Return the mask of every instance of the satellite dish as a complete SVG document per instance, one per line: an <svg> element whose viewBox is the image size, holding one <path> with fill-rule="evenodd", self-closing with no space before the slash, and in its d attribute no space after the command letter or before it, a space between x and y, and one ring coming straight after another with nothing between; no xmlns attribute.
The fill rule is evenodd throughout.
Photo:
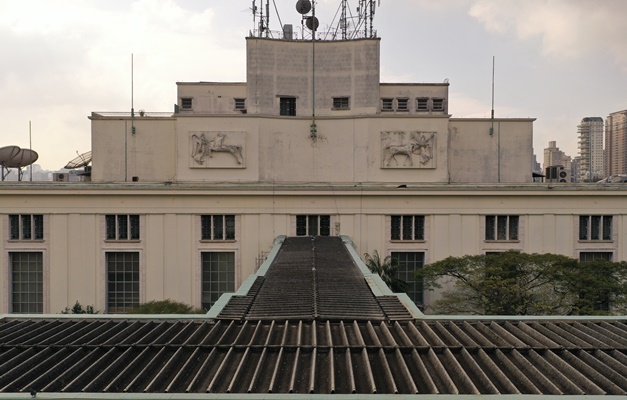
<svg viewBox="0 0 627 400"><path fill-rule="evenodd" d="M307 17L306 21L306 25L310 30L315 31L317 30L319 25L319 21L317 17Z"/></svg>
<svg viewBox="0 0 627 400"><path fill-rule="evenodd" d="M12 146L7 146L0 148L0 165L4 167L6 167L8 162L14 158L20 151L21 150L19 146L10 145Z"/></svg>
<svg viewBox="0 0 627 400"><path fill-rule="evenodd" d="M67 165L63 168L68 169L72 169L79 168L85 166L86 166L91 162L92 158L92 153L93 152L89 151L79 155L75 158L67 163Z"/></svg>
<svg viewBox="0 0 627 400"><path fill-rule="evenodd" d="M312 8L311 2L308 0L298 0L296 4L296 9L298 13L303 14L303 15L308 13Z"/></svg>
<svg viewBox="0 0 627 400"><path fill-rule="evenodd" d="M33 164L38 158L38 153L33 150L29 149L21 149L12 159L7 162L5 162L3 166L6 168L21 168Z"/></svg>

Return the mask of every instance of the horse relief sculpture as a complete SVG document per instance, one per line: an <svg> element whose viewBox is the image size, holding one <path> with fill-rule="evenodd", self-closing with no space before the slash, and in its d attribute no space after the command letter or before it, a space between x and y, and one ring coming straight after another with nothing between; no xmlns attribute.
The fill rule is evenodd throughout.
<svg viewBox="0 0 627 400"><path fill-rule="evenodd" d="M382 132L383 168L435 168L434 160L436 136L436 132L418 132L420 131L409 132L409 136L406 140L407 132L401 131L390 131L386 132Z"/></svg>
<svg viewBox="0 0 627 400"><path fill-rule="evenodd" d="M213 158L215 153L227 153L231 155L238 166L243 166L242 146L234 144L225 144L225 139L227 138L227 134L223 132L219 132L213 136L209 136L210 132L194 132L191 136L192 151L191 154L192 158L197 165L209 167L207 158ZM210 165L213 167L223 167L226 165Z"/></svg>

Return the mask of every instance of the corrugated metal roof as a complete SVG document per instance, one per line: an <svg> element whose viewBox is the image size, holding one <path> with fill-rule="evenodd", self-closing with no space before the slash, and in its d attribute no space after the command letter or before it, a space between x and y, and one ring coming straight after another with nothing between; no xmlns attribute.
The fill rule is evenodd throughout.
<svg viewBox="0 0 627 400"><path fill-rule="evenodd" d="M216 318L184 317L126 318L101 316L9 317L0 320L0 395L35 390L43 394L101 393L115 397L125 394L193 393L198 394L308 394L369 394L472 395L480 394L541 395L627 395L627 318L590 319L586 318L557 319L452 317L427 316L413 319L398 298L370 285L377 284L358 263L356 253L338 238L289 238L280 240L257 277L248 281L243 292L233 296Z"/></svg>
<svg viewBox="0 0 627 400"><path fill-rule="evenodd" d="M32 387L39 392L188 393L305 393L538 394L627 394L627 321L454 321L375 322L371 321L272 321L134 320L28 319L10 318L0 322L0 393L28 391Z"/></svg>

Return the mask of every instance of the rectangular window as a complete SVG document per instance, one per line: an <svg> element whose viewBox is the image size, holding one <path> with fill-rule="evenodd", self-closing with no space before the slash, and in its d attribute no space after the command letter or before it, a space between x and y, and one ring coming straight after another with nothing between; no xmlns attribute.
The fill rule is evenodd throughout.
<svg viewBox="0 0 627 400"><path fill-rule="evenodd" d="M402 216L391 216L391 240L424 240L424 229L425 217L420 215L404 215Z"/></svg>
<svg viewBox="0 0 627 400"><path fill-rule="evenodd" d="M381 101L382 101L381 110L384 111L393 111L393 98L382 98Z"/></svg>
<svg viewBox="0 0 627 400"><path fill-rule="evenodd" d="M234 101L234 109L240 111L245 111L246 109L246 99L244 98L235 98Z"/></svg>
<svg viewBox="0 0 627 400"><path fill-rule="evenodd" d="M588 262L600 260L605 261L612 261L612 252L580 252L580 261L583 262Z"/></svg>
<svg viewBox="0 0 627 400"><path fill-rule="evenodd" d="M444 111L444 99L440 98L434 98L432 99L433 105L433 111Z"/></svg>
<svg viewBox="0 0 627 400"><path fill-rule="evenodd" d="M513 215L489 215L485 217L485 240L490 241L513 241L518 240L519 220L519 216Z"/></svg>
<svg viewBox="0 0 627 400"><path fill-rule="evenodd" d="M416 101L416 111L428 111L428 101L429 99L425 97L421 97L423 98L417 98Z"/></svg>
<svg viewBox="0 0 627 400"><path fill-rule="evenodd" d="M201 240L235 240L235 215L201 215Z"/></svg>
<svg viewBox="0 0 627 400"><path fill-rule="evenodd" d="M181 108L184 110L192 110L193 106L192 98L181 98Z"/></svg>
<svg viewBox="0 0 627 400"><path fill-rule="evenodd" d="M298 215L296 218L296 236L330 236L330 215Z"/></svg>
<svg viewBox="0 0 627 400"><path fill-rule="evenodd" d="M405 98L397 98L397 111L409 111L409 99Z"/></svg>
<svg viewBox="0 0 627 400"><path fill-rule="evenodd" d="M139 306L140 294L140 281L139 252L106 252L107 284L107 313L123 313Z"/></svg>
<svg viewBox="0 0 627 400"><path fill-rule="evenodd" d="M202 307L207 310L217 301L222 294L235 291L235 252L201 252L202 279Z"/></svg>
<svg viewBox="0 0 627 400"><path fill-rule="evenodd" d="M579 240L588 241L612 241L612 216L589 215L591 216L579 216Z"/></svg>
<svg viewBox="0 0 627 400"><path fill-rule="evenodd" d="M106 229L106 240L140 240L140 220L139 215L105 215Z"/></svg>
<svg viewBox="0 0 627 400"><path fill-rule="evenodd" d="M294 97L280 97L280 115L285 116L296 116L296 98Z"/></svg>
<svg viewBox="0 0 627 400"><path fill-rule="evenodd" d="M11 313L43 313L43 252L9 252L11 274Z"/></svg>
<svg viewBox="0 0 627 400"><path fill-rule="evenodd" d="M333 109L336 110L349 110L350 108L350 104L349 97L333 97Z"/></svg>
<svg viewBox="0 0 627 400"><path fill-rule="evenodd" d="M43 215L9 215L9 236L10 240L43 240Z"/></svg>
<svg viewBox="0 0 627 400"><path fill-rule="evenodd" d="M416 278L416 271L424 266L425 252L392 252L390 257L398 263L399 269L398 267L397 277L407 283L407 294L417 306L423 306L424 302L423 280Z"/></svg>

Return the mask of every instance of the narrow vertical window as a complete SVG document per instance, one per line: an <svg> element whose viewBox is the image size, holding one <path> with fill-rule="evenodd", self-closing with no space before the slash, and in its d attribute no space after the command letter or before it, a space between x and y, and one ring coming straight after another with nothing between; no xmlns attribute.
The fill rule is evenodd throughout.
<svg viewBox="0 0 627 400"><path fill-rule="evenodd" d="M202 301L202 307L207 310L212 307L222 294L235 291L235 252L201 252L202 276Z"/></svg>
<svg viewBox="0 0 627 400"><path fill-rule="evenodd" d="M9 236L11 241L12 240L19 240L20 238L20 222L19 215L9 215L10 231Z"/></svg>
<svg viewBox="0 0 627 400"><path fill-rule="evenodd" d="M416 278L416 271L424 266L425 252L392 252L391 255L392 259L395 259L398 264L398 268L397 277L407 283L407 294L414 303L419 306L424 306L424 291L422 279Z"/></svg>
<svg viewBox="0 0 627 400"><path fill-rule="evenodd" d="M43 252L11 252L9 254L11 273L10 271L11 305L11 313L43 313Z"/></svg>
<svg viewBox="0 0 627 400"><path fill-rule="evenodd" d="M22 215L22 239L28 240L32 238L31 235L31 216L29 215Z"/></svg>
<svg viewBox="0 0 627 400"><path fill-rule="evenodd" d="M122 313L127 312L139 306L140 296L139 263L139 252L106 252L107 282L107 313Z"/></svg>

